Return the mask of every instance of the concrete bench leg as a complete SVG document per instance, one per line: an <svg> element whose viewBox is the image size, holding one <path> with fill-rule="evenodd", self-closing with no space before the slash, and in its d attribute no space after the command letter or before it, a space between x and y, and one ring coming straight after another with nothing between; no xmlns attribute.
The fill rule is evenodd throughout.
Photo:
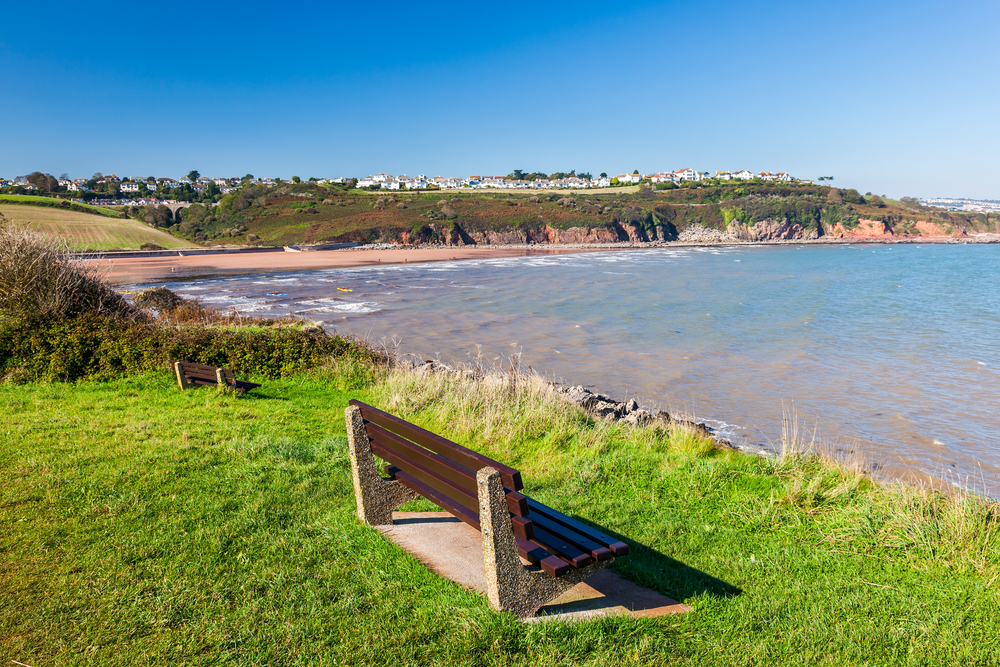
<svg viewBox="0 0 1000 667"><path fill-rule="evenodd" d="M392 511L411 500L417 498L417 494L396 481L382 478L376 466L369 439L366 433L360 408L350 405L345 412L351 466L359 518L370 525L392 525Z"/></svg>
<svg viewBox="0 0 1000 667"><path fill-rule="evenodd" d="M580 569L574 569L559 578L552 577L538 569L528 569L522 563L518 553L509 513L499 472L491 467L485 467L477 472L478 493L480 508L480 521L483 540L484 562L487 579L487 595L493 609L511 612L522 618L531 617L545 604L610 564L613 560L592 563Z"/></svg>
<svg viewBox="0 0 1000 667"><path fill-rule="evenodd" d="M182 370L182 362L179 361L174 363L174 368L176 376L180 386L181 390L185 390L188 385L186 378Z"/></svg>

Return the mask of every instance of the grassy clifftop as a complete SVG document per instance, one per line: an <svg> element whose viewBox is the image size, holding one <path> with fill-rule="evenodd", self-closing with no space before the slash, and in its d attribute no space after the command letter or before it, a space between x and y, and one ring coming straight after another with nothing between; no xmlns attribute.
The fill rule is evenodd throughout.
<svg viewBox="0 0 1000 667"><path fill-rule="evenodd" d="M776 459L723 450L679 424L608 422L588 414L539 377L422 373L400 366L365 345L295 323L224 317L157 287L127 302L96 276L28 231L0 228L0 567L0 653L19 664L349 664L573 665L588 664L996 664L1000 659L995 620L1000 613L1000 512L996 503L959 490L950 493L878 484L851 469L795 449ZM692 605L691 614L646 619L608 618L574 624L522 624L513 616L492 611L485 599L435 575L357 518L342 413L350 398L365 400L522 470L528 494L583 520L594 522L630 544L630 554L612 566L620 575ZM247 396L216 389L178 390L166 362L178 358L231 367L264 385ZM436 509L419 499L404 509Z"/></svg>
<svg viewBox="0 0 1000 667"><path fill-rule="evenodd" d="M772 460L719 451L690 433L656 427L637 428L594 421L537 383L524 382L516 390L342 362L265 383L248 397L209 389L180 392L167 370L98 383L0 385L0 414L6 434L0 449L0 652L22 664L403 664L524 665L993 664L1000 661L997 526L995 508L973 498L882 486L805 455ZM613 566L621 575L694 606L689 615L649 619L612 618L568 625L525 625L437 575L356 519L342 415L350 397L376 404L523 470L529 495L611 531L631 545L631 553ZM420 499L404 509L434 510Z"/></svg>

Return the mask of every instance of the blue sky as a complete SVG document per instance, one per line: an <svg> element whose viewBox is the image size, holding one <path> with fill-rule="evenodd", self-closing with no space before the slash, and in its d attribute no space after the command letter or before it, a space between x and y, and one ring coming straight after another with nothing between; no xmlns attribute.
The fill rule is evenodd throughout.
<svg viewBox="0 0 1000 667"><path fill-rule="evenodd" d="M0 176L11 177L37 170L84 177L96 172L176 177L196 168L205 175L361 176L377 172L440 175L526 171L648 172L671 169L785 171L804 178L833 175L836 185L893 196L961 196L999 199L1000 40L996 39L1000 3L860 2L671 2L624 4L581 2L524 4L440 3L371 9L302 3L207 3L167 9L160 3L141 3L85 9L76 4L16 5L4 10L0 52Z"/></svg>

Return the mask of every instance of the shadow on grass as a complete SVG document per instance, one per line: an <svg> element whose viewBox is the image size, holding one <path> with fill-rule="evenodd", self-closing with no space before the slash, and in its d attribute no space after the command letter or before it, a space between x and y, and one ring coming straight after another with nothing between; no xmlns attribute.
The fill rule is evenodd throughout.
<svg viewBox="0 0 1000 667"><path fill-rule="evenodd" d="M701 596L728 598L743 594L741 589L698 569L685 564L642 543L611 531L581 517L577 516L578 521L627 543L630 547L628 555L616 560L612 568L623 577L645 587L650 588L680 601Z"/></svg>

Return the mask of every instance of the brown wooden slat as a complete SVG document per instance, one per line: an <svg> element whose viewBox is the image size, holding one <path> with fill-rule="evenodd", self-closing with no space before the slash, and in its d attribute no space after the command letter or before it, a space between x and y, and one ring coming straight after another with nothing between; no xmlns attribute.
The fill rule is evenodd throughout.
<svg viewBox="0 0 1000 667"><path fill-rule="evenodd" d="M191 362L179 362L183 369L206 370L210 370L214 371L217 367L208 365Z"/></svg>
<svg viewBox="0 0 1000 667"><path fill-rule="evenodd" d="M396 466L385 471L393 475L400 470L414 477L437 492L445 495L453 501L462 505L478 516L479 512L479 506L478 497L462 486L438 474L434 471L426 468L413 459L384 445L380 441L372 439L370 443L373 453Z"/></svg>
<svg viewBox="0 0 1000 667"><path fill-rule="evenodd" d="M541 547L521 538L516 537L515 540L517 544L519 555L530 563L540 566L541 569L551 576L558 577L568 572L572 568L569 563Z"/></svg>
<svg viewBox="0 0 1000 667"><path fill-rule="evenodd" d="M565 540L536 526L535 525L534 536L531 541L540 546L568 561L576 568L581 568L593 562L593 559L591 555Z"/></svg>
<svg viewBox="0 0 1000 667"><path fill-rule="evenodd" d="M397 470L394 474L395 479L417 493L438 505L456 517L478 530L481 528L478 513L473 513L450 498L434 490L413 476L401 470Z"/></svg>
<svg viewBox="0 0 1000 667"><path fill-rule="evenodd" d="M373 423L365 423L366 431L371 441L377 441L384 447L394 450L418 463L426 469L461 486L478 502L478 490L475 472L457 463L417 445ZM505 488L505 497L509 511L518 516L528 515L527 496Z"/></svg>
<svg viewBox="0 0 1000 667"><path fill-rule="evenodd" d="M569 517L529 497L528 497L529 517L536 513L548 518L577 532L600 544L605 545L616 557L628 554L629 550L628 545L585 524Z"/></svg>
<svg viewBox="0 0 1000 667"><path fill-rule="evenodd" d="M217 378L215 371L214 370L210 372L206 371L205 372L199 371L182 371L189 378L193 377L216 380Z"/></svg>
<svg viewBox="0 0 1000 667"><path fill-rule="evenodd" d="M579 533L548 518L540 513L536 512L529 518L541 528L553 535L564 540L588 553L599 562L610 560L615 556L606 546L594 541Z"/></svg>
<svg viewBox="0 0 1000 667"><path fill-rule="evenodd" d="M438 493L412 476L400 470L395 476L401 483L422 496L438 505L453 515L474 528L481 530L478 514L474 515L464 508ZM553 577L560 576L569 570L569 563L553 555L543 548L515 535L515 539L519 555L530 562L538 564L542 570Z"/></svg>
<svg viewBox="0 0 1000 667"><path fill-rule="evenodd" d="M356 400L351 399L350 404L360 408L365 419L474 471L490 465L500 472L504 485L515 491L523 488L520 472L507 466L390 414Z"/></svg>
<svg viewBox="0 0 1000 667"><path fill-rule="evenodd" d="M420 467L413 462L393 452L389 452L379 447L377 442L372 441L372 450L381 457L398 465L386 466L385 471L391 478L397 478L398 473L405 472L436 492L461 505L471 514L479 518L479 509L478 498L470 496L464 489L459 489L453 484ZM532 521L523 517L511 515L512 529L515 535L527 540L533 539L534 534ZM403 465L404 470L396 466Z"/></svg>

